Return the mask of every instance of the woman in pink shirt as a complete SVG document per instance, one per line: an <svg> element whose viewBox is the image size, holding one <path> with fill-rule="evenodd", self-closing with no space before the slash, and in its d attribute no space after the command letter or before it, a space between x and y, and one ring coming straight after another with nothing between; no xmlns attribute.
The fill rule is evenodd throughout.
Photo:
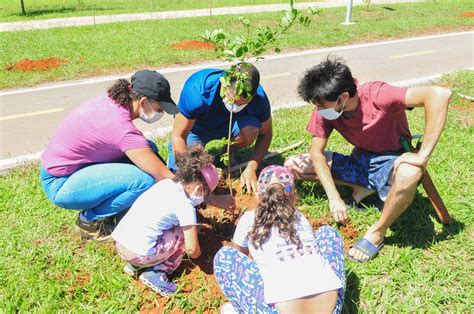
<svg viewBox="0 0 474 314"><path fill-rule="evenodd" d="M115 224L115 218L117 214L129 208L137 198L157 181L175 176L168 169L157 151L156 145L145 138L132 121L139 118L148 123L155 123L166 113L173 115L179 112L171 97L169 83L164 76L155 71L143 70L132 75L131 83L124 79L118 80L108 89L107 93L83 103L68 115L55 132L41 158L40 174L43 188L50 200L56 205L63 208L79 210L76 228L83 238L94 239L101 241L112 241L110 234Z"/></svg>

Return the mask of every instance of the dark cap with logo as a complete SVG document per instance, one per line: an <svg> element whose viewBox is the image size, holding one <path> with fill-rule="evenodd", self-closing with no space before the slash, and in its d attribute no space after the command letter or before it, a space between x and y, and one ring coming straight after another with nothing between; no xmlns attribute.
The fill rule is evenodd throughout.
<svg viewBox="0 0 474 314"><path fill-rule="evenodd" d="M175 103L172 99L170 93L170 85L167 79L161 74L155 71L149 70L141 70L132 75L131 79L132 89L137 92L158 102L162 109L167 113L173 115L179 113L179 111Z"/></svg>

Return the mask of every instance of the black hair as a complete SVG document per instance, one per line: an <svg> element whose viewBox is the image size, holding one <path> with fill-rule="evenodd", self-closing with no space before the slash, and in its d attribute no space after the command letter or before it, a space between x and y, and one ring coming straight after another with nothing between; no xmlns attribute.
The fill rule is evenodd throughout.
<svg viewBox="0 0 474 314"><path fill-rule="evenodd" d="M257 248L261 247L269 238L273 227L277 227L279 234L289 242L294 243L299 248L303 245L296 231L295 224L299 221L299 217L295 208L295 202L296 202L294 193L289 195L284 191L284 187L279 184L272 184L267 189L264 195L260 198L259 203L255 211L255 216L254 223L248 235L248 237L254 247Z"/></svg>
<svg viewBox="0 0 474 314"><path fill-rule="evenodd" d="M174 181L176 182L191 183L197 181L201 182L205 187L209 190L206 182L201 172L201 168L209 166L213 161L213 156L204 151L202 144L193 144L187 147L185 151L176 155L176 164L178 168L175 174Z"/></svg>
<svg viewBox="0 0 474 314"><path fill-rule="evenodd" d="M347 91L352 98L357 92L357 88L353 77L350 68L344 64L342 58L336 57L328 56L326 60L306 71L297 88L299 96L305 101L315 103L324 104L325 101L336 101L340 94Z"/></svg>
<svg viewBox="0 0 474 314"><path fill-rule="evenodd" d="M131 101L140 99L145 96L133 90L131 84L125 79L118 79L112 86L108 88L107 93L109 97L122 106L130 110L131 112Z"/></svg>
<svg viewBox="0 0 474 314"><path fill-rule="evenodd" d="M249 96L246 91L243 92L242 97L247 98L252 98L256 95L257 91L260 81L260 75L258 69L253 65L249 63L241 63L237 65L235 72L238 73L247 73L248 75L248 82L251 86L251 91ZM231 79L231 81L232 86L235 82L235 78Z"/></svg>

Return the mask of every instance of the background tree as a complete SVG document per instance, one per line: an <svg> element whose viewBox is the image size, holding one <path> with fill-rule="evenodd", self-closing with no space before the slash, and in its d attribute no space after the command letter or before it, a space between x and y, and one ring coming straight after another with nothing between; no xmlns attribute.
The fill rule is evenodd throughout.
<svg viewBox="0 0 474 314"><path fill-rule="evenodd" d="M24 4L24 0L20 0L21 2L22 15L26 15L25 7Z"/></svg>

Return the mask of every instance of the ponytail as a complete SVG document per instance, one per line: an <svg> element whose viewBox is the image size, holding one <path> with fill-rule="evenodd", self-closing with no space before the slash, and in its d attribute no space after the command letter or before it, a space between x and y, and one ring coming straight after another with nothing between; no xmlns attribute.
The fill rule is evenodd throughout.
<svg viewBox="0 0 474 314"><path fill-rule="evenodd" d="M294 208L295 203L294 194L290 194L286 193L283 186L279 184L272 184L267 189L263 196L261 198L258 206L255 212L255 216L254 223L248 235L248 237L252 244L256 248L261 248L263 244L267 241L271 234L273 227L277 227L279 234L289 242L291 242L299 248L303 245L298 235L295 226L299 219L297 212Z"/></svg>
<svg viewBox="0 0 474 314"><path fill-rule="evenodd" d="M112 86L108 88L107 93L109 97L117 103L126 108L131 110L131 101L139 99L145 96L133 90L132 85L125 79L118 79Z"/></svg>

